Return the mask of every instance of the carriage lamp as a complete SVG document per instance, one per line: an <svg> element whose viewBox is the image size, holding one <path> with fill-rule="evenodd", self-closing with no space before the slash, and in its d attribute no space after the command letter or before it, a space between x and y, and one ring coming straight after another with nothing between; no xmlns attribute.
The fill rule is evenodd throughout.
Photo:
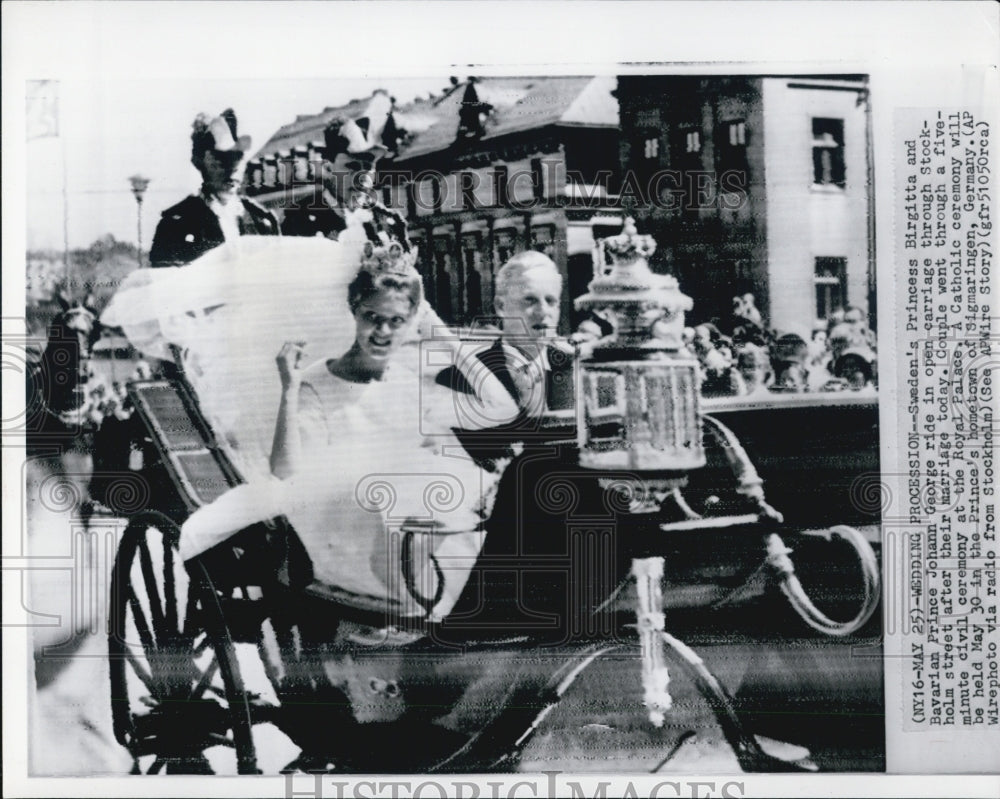
<svg viewBox="0 0 1000 799"><path fill-rule="evenodd" d="M577 434L582 468L656 472L669 482L671 474L702 467L705 463L699 414L698 361L683 348L684 312L692 308L692 299L681 292L675 277L652 273L646 260L656 250L652 236L638 234L633 218L626 218L622 234L601 240L588 293L575 300L577 310L589 310L610 321L613 331L579 364Z"/></svg>
<svg viewBox="0 0 1000 799"><path fill-rule="evenodd" d="M698 362L683 346L684 313L692 308L692 299L681 292L675 277L652 273L647 260L656 249L653 237L638 234L633 218L626 218L621 234L598 241L593 278L586 293L575 301L576 307L599 315L611 323L612 333L597 344L590 355L577 363L577 431L580 467L607 472L597 480L605 490L624 489L630 498L630 512L640 518L659 519L665 499L670 495L683 515L691 516L679 489L685 484L687 472L705 465L699 402ZM665 623L661 591L664 562L662 557L635 557L631 566L637 587L636 624L641 646L644 699L653 726L661 727L672 704L664 648Z"/></svg>

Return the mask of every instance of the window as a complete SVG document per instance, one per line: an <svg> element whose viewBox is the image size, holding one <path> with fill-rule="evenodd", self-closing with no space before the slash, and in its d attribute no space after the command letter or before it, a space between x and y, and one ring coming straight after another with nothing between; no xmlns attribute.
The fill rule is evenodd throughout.
<svg viewBox="0 0 1000 799"><path fill-rule="evenodd" d="M744 120L726 121L719 125L716 131L716 168L720 179L728 172L741 172L744 176L748 170L747 154L746 150L747 134ZM743 184L748 183L744 177Z"/></svg>
<svg viewBox="0 0 1000 799"><path fill-rule="evenodd" d="M432 201L433 212L440 213L442 209L442 197L443 193L442 188L442 180L436 177L431 179Z"/></svg>
<svg viewBox="0 0 1000 799"><path fill-rule="evenodd" d="M838 257L816 257L815 262L815 273L814 280L816 296L816 317L818 321L828 320L834 311L844 307L846 303L846 258Z"/></svg>
<svg viewBox="0 0 1000 799"><path fill-rule="evenodd" d="M250 186L255 190L259 190L263 183L263 164L259 161L251 161L248 170L250 176L249 179Z"/></svg>
<svg viewBox="0 0 1000 799"><path fill-rule="evenodd" d="M494 188L495 204L501 207L505 207L509 206L509 173L507 165L499 165L495 167L494 176Z"/></svg>
<svg viewBox="0 0 1000 799"><path fill-rule="evenodd" d="M650 183L659 168L660 162L660 148L659 135L652 130L639 133L632 146L632 165L633 173L636 183L632 186L633 190L639 192L638 200L643 203L647 202Z"/></svg>
<svg viewBox="0 0 1000 799"><path fill-rule="evenodd" d="M278 186L287 186L293 182L295 163L290 154L286 152L278 153L276 163L276 182Z"/></svg>
<svg viewBox="0 0 1000 799"><path fill-rule="evenodd" d="M620 373L613 371L592 371L586 386L588 393L587 412L592 416L622 416L625 412L626 393L624 376Z"/></svg>
<svg viewBox="0 0 1000 799"><path fill-rule="evenodd" d="M308 151L306 147L300 146L293 149L294 163L294 178L296 182L301 183L306 182L310 179L309 168Z"/></svg>
<svg viewBox="0 0 1000 799"><path fill-rule="evenodd" d="M435 309L446 322L451 321L452 309L451 281L450 279L452 242L450 238L441 237L434 240L434 281L436 292L436 300Z"/></svg>
<svg viewBox="0 0 1000 799"><path fill-rule="evenodd" d="M417 198L418 184L411 181L406 183L406 194L407 212L409 219L414 220L417 216Z"/></svg>
<svg viewBox="0 0 1000 799"><path fill-rule="evenodd" d="M459 185L462 201L462 208L465 210L474 210L478 208L478 203L474 193L477 183L477 177L475 173L469 172L462 172L459 176Z"/></svg>
<svg viewBox="0 0 1000 799"><path fill-rule="evenodd" d="M321 173L321 165L323 161L322 151L317 143L310 143L307 148L307 155L308 171L307 178L311 181L319 177Z"/></svg>
<svg viewBox="0 0 1000 799"><path fill-rule="evenodd" d="M273 155L268 155L263 158L263 177L262 181L264 186L270 188L275 186L277 171L277 158Z"/></svg>
<svg viewBox="0 0 1000 799"><path fill-rule="evenodd" d="M822 118L812 118L813 185L821 186L833 186L844 188L846 184L844 153L844 131L842 119Z"/></svg>
<svg viewBox="0 0 1000 799"><path fill-rule="evenodd" d="M553 230L552 226L538 226L531 229L532 249L542 253L550 258L554 257Z"/></svg>
<svg viewBox="0 0 1000 799"><path fill-rule="evenodd" d="M701 142L701 132L698 130L688 129L682 131L682 135L684 143L683 151L688 154L697 154L701 152L702 143Z"/></svg>
<svg viewBox="0 0 1000 799"><path fill-rule="evenodd" d="M745 146L746 142L745 122L741 121L728 123L729 137L729 142L730 146Z"/></svg>
<svg viewBox="0 0 1000 799"><path fill-rule="evenodd" d="M536 201L542 201L545 197L545 190L542 160L538 158L530 160L531 176L532 180L533 196Z"/></svg>
<svg viewBox="0 0 1000 799"><path fill-rule="evenodd" d="M480 252L480 238L478 234L464 234L462 238L462 271L459 282L460 295L466 321L470 321L482 314L482 283L479 268L481 259Z"/></svg>
<svg viewBox="0 0 1000 799"><path fill-rule="evenodd" d="M421 274L425 297L436 297L436 261L432 247L432 242L421 237L412 240L412 246L417 254L417 267Z"/></svg>
<svg viewBox="0 0 1000 799"><path fill-rule="evenodd" d="M678 175L674 189L674 196L670 198L671 208L680 209L685 215L696 216L705 197L699 197L702 175L702 150L703 142L701 129L690 125L678 127L673 135L672 142L671 169L677 171Z"/></svg>
<svg viewBox="0 0 1000 799"><path fill-rule="evenodd" d="M501 230L496 232L495 237L496 259L496 263L501 266L509 260L514 254L516 242L513 231L509 230Z"/></svg>

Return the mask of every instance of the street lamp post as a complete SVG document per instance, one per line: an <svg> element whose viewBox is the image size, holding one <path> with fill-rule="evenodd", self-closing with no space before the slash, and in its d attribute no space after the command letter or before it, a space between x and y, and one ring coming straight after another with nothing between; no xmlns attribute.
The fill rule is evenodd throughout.
<svg viewBox="0 0 1000 799"><path fill-rule="evenodd" d="M148 186L150 179L137 174L129 177L132 191L136 199L137 205L138 254L138 262L140 269L142 266L142 219L141 215L143 199L143 196Z"/></svg>

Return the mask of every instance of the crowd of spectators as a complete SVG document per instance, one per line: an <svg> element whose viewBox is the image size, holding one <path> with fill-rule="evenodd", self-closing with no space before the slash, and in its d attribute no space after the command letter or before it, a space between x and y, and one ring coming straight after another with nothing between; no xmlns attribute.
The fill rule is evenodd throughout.
<svg viewBox="0 0 1000 799"><path fill-rule="evenodd" d="M728 319L704 323L684 330L685 344L697 356L702 368L702 395L707 396L740 396L765 391L791 392L857 390L877 384L877 362L875 337L862 310L853 306L835 311L826 322L815 326L809 341L795 333L782 333L768 329L755 305L753 294L733 298L733 311Z"/></svg>
<svg viewBox="0 0 1000 799"><path fill-rule="evenodd" d="M151 375L151 369L145 361L140 360L126 382L113 380L95 370L89 361L87 367L87 379L84 385L84 403L77 412L80 418L91 430L100 430L108 420L126 421L131 417L134 409L127 393L126 383L131 381L149 379Z"/></svg>

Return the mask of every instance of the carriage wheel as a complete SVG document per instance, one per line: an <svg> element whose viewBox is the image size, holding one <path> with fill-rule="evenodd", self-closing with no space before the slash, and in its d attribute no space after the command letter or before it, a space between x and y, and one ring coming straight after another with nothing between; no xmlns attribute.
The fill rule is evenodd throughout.
<svg viewBox="0 0 1000 799"><path fill-rule="evenodd" d="M178 555L179 529L170 518L154 510L132 516L119 547L111 579L111 620L109 644L113 730L118 741L130 751L135 761L134 773L209 773L221 772L257 773L250 713L231 639L220 609L219 598L205 570L196 564L190 576Z"/></svg>

